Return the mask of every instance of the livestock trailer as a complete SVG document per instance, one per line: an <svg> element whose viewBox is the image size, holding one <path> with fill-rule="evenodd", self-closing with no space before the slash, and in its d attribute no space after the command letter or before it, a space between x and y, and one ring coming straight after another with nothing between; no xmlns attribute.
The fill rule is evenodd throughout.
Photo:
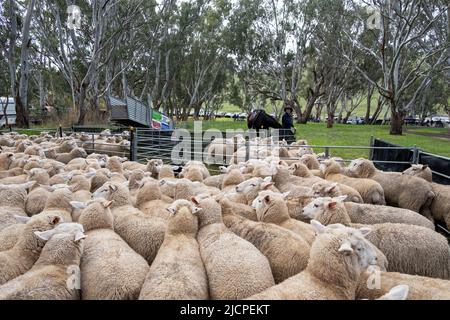
<svg viewBox="0 0 450 320"><path fill-rule="evenodd" d="M153 109L149 106L140 101L128 95L125 99L121 99L111 96L108 98L110 103L111 113L110 120L126 126L158 129L169 129L171 125L169 118L165 115Z"/></svg>

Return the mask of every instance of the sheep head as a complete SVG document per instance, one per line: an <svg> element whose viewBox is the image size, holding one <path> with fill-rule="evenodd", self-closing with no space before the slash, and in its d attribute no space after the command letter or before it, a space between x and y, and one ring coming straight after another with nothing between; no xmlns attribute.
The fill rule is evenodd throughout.
<svg viewBox="0 0 450 320"><path fill-rule="evenodd" d="M365 237L370 233L370 229L364 228L358 230L344 227L334 228L326 227L316 220L312 220L311 224L318 235L311 248L310 254L310 258L307 269L314 275L325 282L332 283L339 286L347 285L351 282L357 282L361 274L370 266L377 264L377 253L373 246ZM333 265L334 272L329 272L329 270L324 270L324 266L329 266Z"/></svg>
<svg viewBox="0 0 450 320"><path fill-rule="evenodd" d="M310 203L303 208L302 213L305 218L314 219L320 222L325 224L336 223L350 223L349 219L345 219L340 215L340 211L344 210L346 213L343 203L347 196L341 196L336 198L319 198L315 199Z"/></svg>
<svg viewBox="0 0 450 320"><path fill-rule="evenodd" d="M351 162L348 167L347 171L350 175L361 178L369 178L375 173L376 169L372 161L365 159L359 158L361 159L356 159Z"/></svg>
<svg viewBox="0 0 450 320"><path fill-rule="evenodd" d="M288 192L282 194L269 191L261 191L258 196L252 203L252 208L256 209L256 214L258 221L271 222L281 222L290 218L288 213L288 209L286 203L286 199L290 193Z"/></svg>
<svg viewBox="0 0 450 320"><path fill-rule="evenodd" d="M336 182L332 183L327 181L321 181L313 184L312 189L314 193L313 194L314 197L333 197L340 196L340 190L337 183Z"/></svg>
<svg viewBox="0 0 450 320"><path fill-rule="evenodd" d="M77 242L86 237L84 234L84 229L82 225L78 223L76 223L70 222L72 223L60 223L52 229L44 231L36 231L34 232L37 237L44 241L47 241L52 237L57 234L68 233L73 235L73 238L75 242Z"/></svg>
<svg viewBox="0 0 450 320"><path fill-rule="evenodd" d="M413 164L411 167L403 172L404 175L415 176L423 179L427 181L432 182L432 172L428 165L417 164Z"/></svg>
<svg viewBox="0 0 450 320"><path fill-rule="evenodd" d="M222 212L221 205L217 202L211 197L205 197L192 197L191 200L198 209L197 213L199 221L199 229L204 226L209 225L215 223L223 223L222 216Z"/></svg>
<svg viewBox="0 0 450 320"><path fill-rule="evenodd" d="M341 173L341 167L337 162L332 159L330 159L322 161L319 167L320 170L323 175L326 176L329 174L337 174Z"/></svg>
<svg viewBox="0 0 450 320"><path fill-rule="evenodd" d="M156 175L160 172L163 165L163 161L160 159L147 159L148 163L147 164L147 171L152 173L152 174Z"/></svg>

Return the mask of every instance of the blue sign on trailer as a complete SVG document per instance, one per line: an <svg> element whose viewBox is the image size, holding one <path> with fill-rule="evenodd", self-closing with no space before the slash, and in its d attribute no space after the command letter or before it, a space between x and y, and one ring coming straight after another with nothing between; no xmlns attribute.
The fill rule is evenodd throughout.
<svg viewBox="0 0 450 320"><path fill-rule="evenodd" d="M158 111L152 110L152 128L157 129L161 129L165 130L170 129L170 119L166 116Z"/></svg>

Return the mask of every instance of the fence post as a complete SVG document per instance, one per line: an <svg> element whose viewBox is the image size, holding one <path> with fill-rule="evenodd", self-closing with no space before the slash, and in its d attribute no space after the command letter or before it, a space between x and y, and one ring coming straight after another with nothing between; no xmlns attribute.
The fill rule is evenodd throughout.
<svg viewBox="0 0 450 320"><path fill-rule="evenodd" d="M413 155L412 164L418 164L418 149L416 145L414 145L413 148Z"/></svg>
<svg viewBox="0 0 450 320"><path fill-rule="evenodd" d="M130 127L130 161L136 161L137 155L137 133L133 127Z"/></svg>
<svg viewBox="0 0 450 320"><path fill-rule="evenodd" d="M370 145L371 149L369 151L369 160L372 160L373 158L373 154L374 148L373 150L374 144L374 137L373 134L370 138Z"/></svg>
<svg viewBox="0 0 450 320"><path fill-rule="evenodd" d="M96 134L92 133L92 152L95 153L95 135Z"/></svg>
<svg viewBox="0 0 450 320"><path fill-rule="evenodd" d="M245 147L246 145L246 153L245 160L248 161L250 157L250 140L246 140Z"/></svg>
<svg viewBox="0 0 450 320"><path fill-rule="evenodd" d="M59 126L59 135L62 139L63 135L63 132L61 124Z"/></svg>
<svg viewBox="0 0 450 320"><path fill-rule="evenodd" d="M329 158L330 154L329 149L329 147L326 147L325 150L325 158Z"/></svg>

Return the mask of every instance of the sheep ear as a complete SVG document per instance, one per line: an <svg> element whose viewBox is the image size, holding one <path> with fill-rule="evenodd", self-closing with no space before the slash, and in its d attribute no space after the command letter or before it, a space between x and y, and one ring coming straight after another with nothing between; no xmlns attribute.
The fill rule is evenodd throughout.
<svg viewBox="0 0 450 320"><path fill-rule="evenodd" d="M365 237L372 232L372 229L369 227L363 227L359 228L359 230L364 237Z"/></svg>
<svg viewBox="0 0 450 320"><path fill-rule="evenodd" d="M109 185L109 189L113 192L116 192L117 190L118 189L116 185Z"/></svg>
<svg viewBox="0 0 450 320"><path fill-rule="evenodd" d="M337 202L333 201L333 202L328 203L328 208L331 209L335 209L337 205Z"/></svg>
<svg viewBox="0 0 450 320"><path fill-rule="evenodd" d="M198 199L195 198L197 197L192 197L191 200L195 205L199 205L199 203Z"/></svg>
<svg viewBox="0 0 450 320"><path fill-rule="evenodd" d="M409 290L409 286L407 285L400 285L393 287L386 296L388 299L389 300L406 300L408 296Z"/></svg>
<svg viewBox="0 0 450 320"><path fill-rule="evenodd" d="M27 223L31 218L27 216L14 215L14 217L18 222L23 223Z"/></svg>
<svg viewBox="0 0 450 320"><path fill-rule="evenodd" d="M327 187L325 191L327 192L331 192L332 191L337 187L337 183L333 183L333 184L328 187Z"/></svg>
<svg viewBox="0 0 450 320"><path fill-rule="evenodd" d="M429 166L426 164L422 166L422 170L424 170L428 168Z"/></svg>
<svg viewBox="0 0 450 320"><path fill-rule="evenodd" d="M353 250L349 241L345 240L341 245L339 249L338 248L338 252L346 254L350 254L354 251Z"/></svg>
<svg viewBox="0 0 450 320"><path fill-rule="evenodd" d="M124 181L122 184L123 186L128 187L129 187L129 181Z"/></svg>
<svg viewBox="0 0 450 320"><path fill-rule="evenodd" d="M110 207L111 205L114 201L115 200L109 200L111 201L102 202L103 207L106 208Z"/></svg>
<svg viewBox="0 0 450 320"><path fill-rule="evenodd" d="M18 185L23 188L28 189L34 185L35 185L36 181L31 181Z"/></svg>
<svg viewBox="0 0 450 320"><path fill-rule="evenodd" d="M290 192L289 190L288 192L282 193L283 198L285 199L289 196Z"/></svg>
<svg viewBox="0 0 450 320"><path fill-rule="evenodd" d="M265 203L270 203L271 199L270 195L266 195L264 198Z"/></svg>
<svg viewBox="0 0 450 320"><path fill-rule="evenodd" d="M40 231L35 231L34 233L38 238L42 240L47 241L49 240L53 233L52 230L49 230L45 231L42 232Z"/></svg>
<svg viewBox="0 0 450 320"><path fill-rule="evenodd" d="M145 183L145 180L143 179L139 180L136 180L136 182L139 190ZM128 182L127 186L129 187L129 181L126 182Z"/></svg>
<svg viewBox="0 0 450 320"><path fill-rule="evenodd" d="M52 186L51 186L39 184L40 187L50 192L52 192L56 189Z"/></svg>
<svg viewBox="0 0 450 320"><path fill-rule="evenodd" d="M88 204L84 202L74 201L70 201L71 206L76 209L83 209L87 208Z"/></svg>
<svg viewBox="0 0 450 320"><path fill-rule="evenodd" d="M347 199L347 195L343 195L341 196L337 196L339 197L335 198L338 202L342 202L346 200Z"/></svg>
<svg viewBox="0 0 450 320"><path fill-rule="evenodd" d="M261 184L261 188L262 190L266 190L274 185L271 181L270 183L263 183Z"/></svg>
<svg viewBox="0 0 450 320"><path fill-rule="evenodd" d="M318 221L314 219L310 221L311 226L315 229L316 233L319 234L326 233L326 227L323 225Z"/></svg>
<svg viewBox="0 0 450 320"><path fill-rule="evenodd" d="M86 238L86 236L83 232L79 231L77 231L74 237L74 242L76 242L76 243L80 241L82 239Z"/></svg>
<svg viewBox="0 0 450 320"><path fill-rule="evenodd" d="M60 222L62 222L62 218L59 216L50 216L49 219L50 219L50 223L53 225L55 225L59 223Z"/></svg>
<svg viewBox="0 0 450 320"><path fill-rule="evenodd" d="M262 180L265 182L269 182L268 183L272 182L272 177L270 176L266 177Z"/></svg>
<svg viewBox="0 0 450 320"><path fill-rule="evenodd" d="M172 216L176 214L176 206L174 205L172 205L166 208L166 209Z"/></svg>
<svg viewBox="0 0 450 320"><path fill-rule="evenodd" d="M85 177L89 179L90 178L96 176L96 171L92 171L87 173L86 172Z"/></svg>

